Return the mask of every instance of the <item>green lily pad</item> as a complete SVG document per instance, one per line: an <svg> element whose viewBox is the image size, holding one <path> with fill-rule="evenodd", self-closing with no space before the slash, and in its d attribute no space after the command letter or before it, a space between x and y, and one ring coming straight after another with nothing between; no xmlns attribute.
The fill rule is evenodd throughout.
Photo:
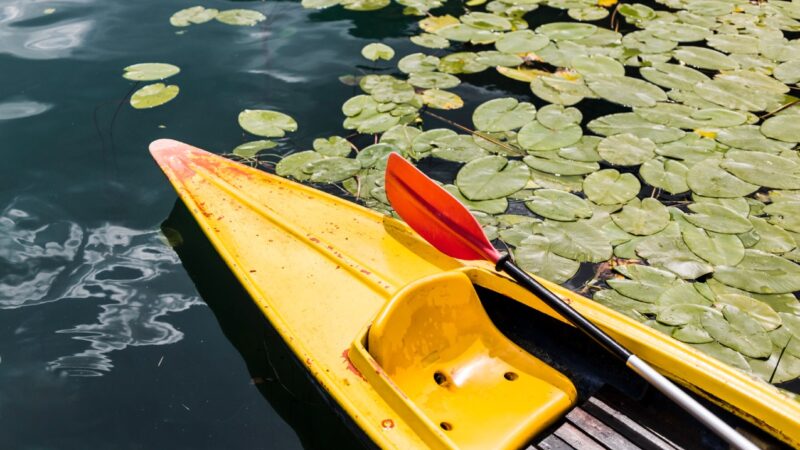
<svg viewBox="0 0 800 450"><path fill-rule="evenodd" d="M796 233L800 233L800 201L782 201L768 205L764 209L764 213L769 215L768 221L772 224L780 227L788 231Z"/></svg>
<svg viewBox="0 0 800 450"><path fill-rule="evenodd" d="M628 173L620 174L617 170L611 169L605 169L590 174L585 179L583 183L583 189L588 199L599 205L607 205L627 203L637 195L641 187L637 178L633 175Z"/></svg>
<svg viewBox="0 0 800 450"><path fill-rule="evenodd" d="M716 34L707 38L707 42L709 46L719 51L727 53L733 53L756 54L759 52L758 37L736 34Z"/></svg>
<svg viewBox="0 0 800 450"><path fill-rule="evenodd" d="M170 18L170 24L177 27L185 27L194 24L201 24L209 21L215 18L219 10L211 8L207 9L202 6L193 6L195 7L186 8L176 12Z"/></svg>
<svg viewBox="0 0 800 450"><path fill-rule="evenodd" d="M588 136L584 135L578 142L567 147L563 147L557 151L558 155L563 158L581 162L600 162L602 159L596 149L601 140L602 139L596 136Z"/></svg>
<svg viewBox="0 0 800 450"><path fill-rule="evenodd" d="M752 229L752 224L745 218L729 208L719 205L705 202L691 204L687 207L696 214L689 214L685 216L686 220L698 227L714 232L728 234L735 234L744 233Z"/></svg>
<svg viewBox="0 0 800 450"><path fill-rule="evenodd" d="M514 54L534 52L544 48L549 42L549 38L544 35L535 33L530 30L519 30L503 34L495 43L496 49L501 52Z"/></svg>
<svg viewBox="0 0 800 450"><path fill-rule="evenodd" d="M254 158L259 152L276 147L278 144L272 141L266 140L257 140L242 144L233 149L232 152L235 155L246 158Z"/></svg>
<svg viewBox="0 0 800 450"><path fill-rule="evenodd" d="M517 137L517 141L520 147L527 150L537 151L546 150L556 150L574 144L579 141L582 136L582 128L577 125L572 125L560 130L555 130L548 128L536 121L526 123L519 131Z"/></svg>
<svg viewBox="0 0 800 450"><path fill-rule="evenodd" d="M598 76L610 76L621 77L625 75L625 69L623 65L616 60L608 56L594 54L596 55L580 55L572 59L570 66L577 72L585 77Z"/></svg>
<svg viewBox="0 0 800 450"><path fill-rule="evenodd" d="M306 165L325 158L317 152L310 150L292 154L284 157L275 167L276 173L281 176L294 178L300 181L307 181L310 177L310 175L302 170Z"/></svg>
<svg viewBox="0 0 800 450"><path fill-rule="evenodd" d="M563 257L556 254L551 251L551 245L549 241L546 237L533 235L526 238L514 251L515 262L524 270L556 283L563 283L574 276L580 266L578 262Z"/></svg>
<svg viewBox="0 0 800 450"><path fill-rule="evenodd" d="M667 95L662 89L655 85L645 81L634 78L622 76L603 76L587 80L588 87L595 93L602 98L608 101L626 106L637 106L642 107L653 106L658 102L667 100Z"/></svg>
<svg viewBox="0 0 800 450"><path fill-rule="evenodd" d="M380 143L392 145L402 152L404 155L410 152L412 148L414 140L423 132L417 128L405 125L398 125L383 133L380 139Z"/></svg>
<svg viewBox="0 0 800 450"><path fill-rule="evenodd" d="M747 249L743 260L736 266L721 266L716 269L714 279L727 285L749 292L765 294L776 294L793 292L800 289L800 266L781 257L757 250Z"/></svg>
<svg viewBox="0 0 800 450"><path fill-rule="evenodd" d="M681 46L673 51L673 56L683 63L696 68L712 70L734 70L739 68L739 64L727 55L712 49L702 47L690 46Z"/></svg>
<svg viewBox="0 0 800 450"><path fill-rule="evenodd" d="M570 222L556 222L547 220L543 223L534 225L534 230L547 238L550 242L552 252L560 256L580 262L591 262L596 263L605 261L612 256L612 248L602 232L585 220Z"/></svg>
<svg viewBox="0 0 800 450"><path fill-rule="evenodd" d="M573 194L559 190L549 189L539 189L534 192L533 198L525 203L528 209L542 217L559 221L575 221L579 219L588 219L593 215L593 211L587 201Z"/></svg>
<svg viewBox="0 0 800 450"><path fill-rule="evenodd" d="M389 46L381 43L370 43L363 47L361 51L362 56L367 59L371 61L376 61L379 59L386 60L390 60L394 57L395 53L393 49Z"/></svg>
<svg viewBox="0 0 800 450"><path fill-rule="evenodd" d="M317 183L333 183L342 181L355 175L362 167L358 160L339 157L331 157L317 160L308 163L302 168L303 172L309 175L309 181Z"/></svg>
<svg viewBox="0 0 800 450"><path fill-rule="evenodd" d="M231 9L227 10L221 11L216 15L215 19L220 22L230 25L243 26L253 26L262 21L266 20L266 16L258 11L246 9Z"/></svg>
<svg viewBox="0 0 800 450"><path fill-rule="evenodd" d="M509 31L512 27L511 22L506 18L494 14L482 12L471 12L461 16L460 19L463 23L474 27L491 31Z"/></svg>
<svg viewBox="0 0 800 450"><path fill-rule="evenodd" d="M472 201L463 196L457 186L453 185L445 185L444 188L446 190L468 208L473 211L480 211L489 214L500 214L506 211L508 207L508 200L504 197L495 199Z"/></svg>
<svg viewBox="0 0 800 450"><path fill-rule="evenodd" d="M438 158L450 161L459 162L470 162L484 156L488 155L487 151L476 144L472 137L465 135L455 135L455 134L437 138L433 143L434 146L431 152L432 155Z"/></svg>
<svg viewBox="0 0 800 450"><path fill-rule="evenodd" d="M534 95L550 103L565 105L567 106L576 104L585 98L594 96L593 92L587 87L582 78L576 79L570 79L555 75L545 75L536 77L531 83L530 88Z"/></svg>
<svg viewBox="0 0 800 450"><path fill-rule="evenodd" d="M489 66L515 67L520 65L524 62L522 58L516 55L494 51L482 51L477 53L476 62L482 64Z"/></svg>
<svg viewBox="0 0 800 450"><path fill-rule="evenodd" d="M176 85L165 85L162 83L154 83L143 87L134 92L130 99L131 106L136 109L146 109L156 107L164 104L175 98L179 92L179 87Z"/></svg>
<svg viewBox="0 0 800 450"><path fill-rule="evenodd" d="M774 77L783 82L789 84L795 84L800 82L800 60L794 60L790 61L787 61L775 67L773 74Z"/></svg>
<svg viewBox="0 0 800 450"><path fill-rule="evenodd" d="M651 303L641 302L630 298L620 294L616 291L611 289L596 291L593 297L594 301L631 317L636 318L636 314L632 314L632 312L643 314L655 314L659 308L655 305Z"/></svg>
<svg viewBox="0 0 800 450"><path fill-rule="evenodd" d="M562 190L572 192L578 192L582 190L583 184L583 177L578 175L572 176L568 176L557 174L553 174L541 171L535 169L531 169L531 180L536 187Z"/></svg>
<svg viewBox="0 0 800 450"><path fill-rule="evenodd" d="M631 234L642 236L651 235L664 229L668 224L671 219L666 207L657 200L652 198L646 198L640 201L637 197L624 205L622 211L611 215L611 218L618 227Z"/></svg>
<svg viewBox="0 0 800 450"><path fill-rule="evenodd" d="M711 343L693 344L693 347L733 367L747 371L751 370L746 359L738 352L716 342L709 342Z"/></svg>
<svg viewBox="0 0 800 450"><path fill-rule="evenodd" d="M721 320L723 315L715 311L711 307L695 304L676 304L663 307L658 313L657 318L659 322L669 325L678 326L701 322L701 319L704 314L718 315Z"/></svg>
<svg viewBox="0 0 800 450"><path fill-rule="evenodd" d="M438 57L421 53L413 53L401 58L398 62L398 67L400 71L409 74L427 72L432 72L436 71L440 61Z"/></svg>
<svg viewBox="0 0 800 450"><path fill-rule="evenodd" d="M248 110L241 111L238 117L239 125L246 131L257 136L270 137L283 137L287 131L292 132L296 131L298 126L295 120L286 114L274 111L264 110Z"/></svg>
<svg viewBox="0 0 800 450"><path fill-rule="evenodd" d="M527 166L518 161L511 161L499 156L487 156L469 162L458 172L455 183L467 199L474 200L485 200L505 197L523 188L531 177Z"/></svg>
<svg viewBox="0 0 800 450"><path fill-rule="evenodd" d="M408 79L408 83L416 87L427 89L446 89L455 87L460 84L460 79L452 75L438 72L417 72L411 74Z"/></svg>
<svg viewBox="0 0 800 450"><path fill-rule="evenodd" d="M380 168L384 166L389 154L397 150L395 147L389 144L379 143L366 147L359 152L356 157L356 161L358 161L361 167L365 169L372 168Z"/></svg>
<svg viewBox="0 0 800 450"><path fill-rule="evenodd" d="M352 149L351 144L345 139L338 136L333 136L327 139L323 138L318 138L313 141L313 148L319 153L325 156L332 156L345 157L349 155Z"/></svg>
<svg viewBox="0 0 800 450"><path fill-rule="evenodd" d="M781 254L788 252L797 247L795 240L790 234L781 228L771 224L759 217L750 217L749 220L753 224L754 230L759 237L758 241L752 248L770 253Z"/></svg>
<svg viewBox="0 0 800 450"><path fill-rule="evenodd" d="M800 119L797 115L778 115L766 119L761 125L761 132L768 137L785 142L794 143L800 142L800 127L797 125Z"/></svg>
<svg viewBox="0 0 800 450"><path fill-rule="evenodd" d="M664 160L659 158L655 158L648 161L641 165L639 172L642 179L648 184L654 187L661 189L673 195L685 192L689 190L686 179L687 175L689 169L683 164L677 161L669 159Z"/></svg>
<svg viewBox="0 0 800 450"><path fill-rule="evenodd" d="M708 197L714 197L733 198L746 196L758 190L759 186L745 182L720 167L722 160L721 158L709 158L699 162L691 167L687 175L687 184L692 191L700 195Z"/></svg>
<svg viewBox="0 0 800 450"><path fill-rule="evenodd" d="M656 303L663 306L676 305L682 304L683 305L692 304L696 305L709 306L712 304L710 300L699 293L698 286L706 286L701 283L674 283L670 286L668 286L666 290L662 290L658 295Z"/></svg>
<svg viewBox="0 0 800 450"><path fill-rule="evenodd" d="M436 109L451 110L461 108L464 104L463 100L457 95L451 92L439 89L427 89L422 94L422 100L424 104L431 108Z"/></svg>
<svg viewBox="0 0 800 450"><path fill-rule="evenodd" d="M343 2L340 0L302 0L301 4L304 8L309 9L323 9L331 7L337 5L341 4Z"/></svg>
<svg viewBox="0 0 800 450"><path fill-rule="evenodd" d="M572 40L586 38L592 35L597 31L597 27L594 25L570 22L555 22L542 25L536 29L536 32L547 36L551 39L556 41L565 40Z"/></svg>
<svg viewBox="0 0 800 450"><path fill-rule="evenodd" d="M772 154L759 152L732 150L726 153L725 158L720 164L722 168L743 180L750 183L772 188L783 189L800 189L800 165L786 158Z"/></svg>
<svg viewBox="0 0 800 450"><path fill-rule="evenodd" d="M598 152L603 159L614 165L623 166L631 166L640 165L654 157L656 146L652 141L646 138L641 138L629 133L610 136L605 138L598 144Z"/></svg>
<svg viewBox="0 0 800 450"><path fill-rule="evenodd" d="M669 225L665 230L643 239L635 245L635 251L637 255L647 260L649 264L658 267L671 271L683 279L694 279L713 271L713 267L697 256L690 250L681 237L678 229L673 231Z"/></svg>
<svg viewBox="0 0 800 450"><path fill-rule="evenodd" d="M734 306L724 306L722 310L724 318L716 314L706 313L702 316L702 326L708 333L721 344L752 358L766 358L772 353L772 343L763 327L754 319Z"/></svg>
<svg viewBox="0 0 800 450"><path fill-rule="evenodd" d="M733 109L749 111L761 111L766 109L773 103L781 99L783 95L776 93L768 93L748 87L736 81L717 78L716 79L700 83L694 86L693 92L703 99L714 104Z"/></svg>
<svg viewBox="0 0 800 450"><path fill-rule="evenodd" d="M582 117L580 110L571 107L565 108L561 105L555 104L551 104L543 107L536 112L536 120L544 126L553 130L561 130L573 125L580 124Z"/></svg>
<svg viewBox="0 0 800 450"><path fill-rule="evenodd" d="M441 59L438 65L438 70L445 73L456 74L466 74L477 73L485 70L490 67L477 61L478 55L472 52L458 52L449 54Z"/></svg>
<svg viewBox="0 0 800 450"><path fill-rule="evenodd" d="M448 48L450 44L449 40L443 37L434 34L428 33L422 33L419 35L413 36L409 39L415 44L426 48L441 49Z"/></svg>
<svg viewBox="0 0 800 450"><path fill-rule="evenodd" d="M671 335L674 338L682 342L694 344L709 343L715 341L706 330L699 325L695 324L687 324L674 330Z"/></svg>
<svg viewBox="0 0 800 450"><path fill-rule="evenodd" d="M687 133L677 128L669 127L648 121L633 113L619 113L600 117L589 122L587 126L591 131L604 136L609 136L618 134L629 133L641 138L647 138L657 144L672 142L683 138Z"/></svg>
<svg viewBox="0 0 800 450"><path fill-rule="evenodd" d="M624 270L618 270L626 276L626 279L618 279L614 278L607 280L608 285L621 294L627 297L640 301L650 303L655 303L665 290L675 285L680 282L675 275L668 271L652 267L640 265L627 265L621 266Z"/></svg>
<svg viewBox="0 0 800 450"><path fill-rule="evenodd" d="M701 72L686 66L676 64L664 63L654 63L652 66L640 68L640 73L645 79L655 84L666 88L686 90L693 90L694 86L705 81L710 81L710 78Z"/></svg>
<svg viewBox="0 0 800 450"><path fill-rule="evenodd" d="M683 226L681 229L682 236L684 241L690 250L695 254L711 264L716 266L721 265L727 265L734 266L740 262L743 258L745 249L743 244L736 235L716 233L708 230L708 232L701 228L692 226Z"/></svg>
<svg viewBox="0 0 800 450"><path fill-rule="evenodd" d="M741 311L745 312L754 319L759 322L766 331L771 331L781 326L782 322L781 316L776 312L767 304L746 295L734 294L724 294L717 297L718 303L718 307L722 305L730 305L735 307Z"/></svg>
<svg viewBox="0 0 800 450"><path fill-rule="evenodd" d="M598 6L586 6L588 7L574 8L570 8L567 12L569 17L579 21L595 21L603 19L609 15L608 9Z"/></svg>
<svg viewBox="0 0 800 450"><path fill-rule="evenodd" d="M536 170L560 176L582 175L594 172L599 169L599 164L595 162L579 162L562 158L552 151L553 155L541 156L536 156L532 155L526 156L523 160L527 165Z"/></svg>
<svg viewBox="0 0 800 450"><path fill-rule="evenodd" d="M141 63L125 67L123 77L130 80L137 81L147 81L162 80L172 76L180 72L180 68L171 64L159 63Z"/></svg>
<svg viewBox="0 0 800 450"><path fill-rule="evenodd" d="M536 115L536 107L530 103L524 102L519 102L515 99L511 98L496 98L483 103L476 108L473 114L472 119L477 130L492 132L498 132L514 130L522 127L535 119Z"/></svg>

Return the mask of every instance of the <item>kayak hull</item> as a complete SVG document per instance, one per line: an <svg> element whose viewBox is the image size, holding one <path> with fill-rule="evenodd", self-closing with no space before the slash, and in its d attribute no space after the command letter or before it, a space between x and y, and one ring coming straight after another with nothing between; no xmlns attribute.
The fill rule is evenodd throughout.
<svg viewBox="0 0 800 450"><path fill-rule="evenodd" d="M533 295L485 263L455 260L438 252L399 221L319 191L228 160L176 141L160 140L153 143L150 151L208 238L269 321L316 380L367 435L382 448L416 448L438 443L443 447L470 447L464 443L479 442L479 436L455 442L440 425L431 438L421 431L419 421L430 413L416 411L397 401L405 395L395 382L403 376L384 372L370 345L370 329L411 284L440 277L465 276L470 282L513 299L558 320L565 321ZM800 446L800 403L774 387L749 376L633 320L556 285L542 281L585 316L667 376L792 445ZM568 383L556 382L557 377L546 378L564 394L558 411L575 402ZM516 434L530 438L559 415L553 412L541 415L545 419ZM512 447L525 442L505 442ZM461 416L470 417L468 408Z"/></svg>

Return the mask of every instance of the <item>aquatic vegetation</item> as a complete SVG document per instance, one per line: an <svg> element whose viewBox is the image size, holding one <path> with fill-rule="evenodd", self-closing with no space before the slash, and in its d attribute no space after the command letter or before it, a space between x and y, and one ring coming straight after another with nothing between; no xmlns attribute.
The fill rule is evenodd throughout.
<svg viewBox="0 0 800 450"><path fill-rule="evenodd" d="M140 88L131 95L130 102L131 106L136 109L146 109L156 107L166 103L175 98L179 92L179 87L176 85L166 85L162 83L153 83ZM133 81L149 81L162 80L180 73L180 68L171 64L161 63L141 63L125 67L123 77Z"/></svg>

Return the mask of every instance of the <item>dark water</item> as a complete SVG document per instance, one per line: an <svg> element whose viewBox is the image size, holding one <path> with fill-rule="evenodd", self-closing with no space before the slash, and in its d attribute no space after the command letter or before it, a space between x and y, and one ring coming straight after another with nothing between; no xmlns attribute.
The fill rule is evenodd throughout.
<svg viewBox="0 0 800 450"><path fill-rule="evenodd" d="M175 207L175 194L149 156L146 145L154 139L170 136L222 154L248 139L235 120L244 108L276 109L294 116L301 126L277 151L308 149L313 138L342 133L340 107L355 89L340 83L337 76L359 72L361 46L380 38L403 54L411 52L406 40L415 21L394 8L375 13L307 12L294 2L262 2L202 1L202 6L224 9L243 7L263 11L269 19L255 27L233 27L214 22L188 27L182 35L167 20L173 12L198 3L176 0L120 1L97 0L0 0L0 319L0 449L318 448L358 443L304 379L235 282L199 236L192 237L192 222L178 206L167 224L185 234L180 256L166 243L159 226ZM181 66L182 72L168 81L181 87L180 95L169 104L150 110L133 110L124 99L137 85L121 77L123 66L142 62L165 62Z"/></svg>

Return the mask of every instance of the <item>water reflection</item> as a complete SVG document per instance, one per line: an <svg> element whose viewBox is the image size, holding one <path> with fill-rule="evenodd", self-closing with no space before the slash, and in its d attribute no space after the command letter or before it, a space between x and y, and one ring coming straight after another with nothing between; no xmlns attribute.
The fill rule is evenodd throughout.
<svg viewBox="0 0 800 450"><path fill-rule="evenodd" d="M94 228L83 228L70 220L46 221L42 217L53 217L53 208L41 201L23 197L17 199L0 214L0 309L15 309L63 300L97 299L102 302L96 322L76 325L58 332L89 343L89 348L75 354L62 356L49 363L49 369L79 376L98 376L114 367L108 353L131 346L166 345L180 341L184 334L162 318L165 314L183 311L202 302L198 297L175 293L171 277L176 270L180 270L180 262L158 230L134 229L108 223Z"/></svg>
<svg viewBox="0 0 800 450"><path fill-rule="evenodd" d="M52 104L21 100L19 101L7 101L0 104L0 120L8 120L28 117L40 114L52 108Z"/></svg>
<svg viewBox="0 0 800 450"><path fill-rule="evenodd" d="M53 4L41 2L33 2L26 0L9 1L0 8L0 53L8 53L20 58L33 59L52 59L70 56L73 50L81 46L93 27L94 20L82 18L70 17L62 13L62 9L74 9L74 5L81 5L88 2L79 0L69 2L63 1L56 3L56 11L52 14L46 14L45 10ZM57 25L52 23L60 20L65 23Z"/></svg>

